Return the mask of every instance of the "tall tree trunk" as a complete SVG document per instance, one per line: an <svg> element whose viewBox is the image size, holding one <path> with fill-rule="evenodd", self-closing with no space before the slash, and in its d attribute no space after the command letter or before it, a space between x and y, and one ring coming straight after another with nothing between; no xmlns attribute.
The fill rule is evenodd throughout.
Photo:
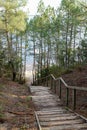
<svg viewBox="0 0 87 130"><path fill-rule="evenodd" d="M23 44L22 46L23 42L23 41L22 37L23 39L22 35L21 33L20 44L20 56L21 60L20 67L20 74L19 81L21 84L23 71L21 70L23 70L22 67L23 63L22 65L22 48Z"/></svg>

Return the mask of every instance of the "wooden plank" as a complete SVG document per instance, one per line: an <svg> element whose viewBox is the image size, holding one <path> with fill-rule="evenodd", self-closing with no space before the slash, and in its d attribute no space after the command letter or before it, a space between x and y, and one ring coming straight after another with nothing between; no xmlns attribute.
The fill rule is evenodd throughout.
<svg viewBox="0 0 87 130"><path fill-rule="evenodd" d="M39 130L41 130L41 128L39 120L36 112L35 111L35 115L37 122Z"/></svg>
<svg viewBox="0 0 87 130"><path fill-rule="evenodd" d="M4 127L0 127L0 130L7 130L7 128L3 126Z"/></svg>
<svg viewBox="0 0 87 130"><path fill-rule="evenodd" d="M79 119L81 117L79 117L75 115L76 116L70 116L66 117L68 116L62 117L52 117L50 118L46 117L48 118L40 117L39 118L40 121L45 121L45 122L49 121L47 122L52 121L57 121L70 120Z"/></svg>
<svg viewBox="0 0 87 130"><path fill-rule="evenodd" d="M20 128L15 128L17 127L13 128L11 129L13 130L20 130Z"/></svg>
<svg viewBox="0 0 87 130"><path fill-rule="evenodd" d="M66 111L60 111L54 112L56 111L53 112L48 111L50 112L37 112L38 115L56 115L60 114L69 113L69 112L65 110Z"/></svg>
<svg viewBox="0 0 87 130"><path fill-rule="evenodd" d="M7 130L7 124L3 123L4 124L0 124L0 130Z"/></svg>
<svg viewBox="0 0 87 130"><path fill-rule="evenodd" d="M63 111L67 111L65 109L61 108L59 109L50 109L50 113L51 112L56 112ZM48 113L49 111L49 110L44 109L46 110L37 111L37 113L42 113L40 112L45 113L43 112Z"/></svg>
<svg viewBox="0 0 87 130"><path fill-rule="evenodd" d="M75 116L74 112L73 114L60 114L62 113L59 114L47 115L39 115L39 119L40 117L44 118L48 118L46 117L50 118L61 117L66 117L67 115L67 117L71 116Z"/></svg>
<svg viewBox="0 0 87 130"><path fill-rule="evenodd" d="M59 126L61 125L57 126L47 127L42 127L42 130L79 130L84 129L82 130L87 130L87 123L83 123L85 124L76 124L72 125L74 124L69 125L65 125Z"/></svg>
<svg viewBox="0 0 87 130"><path fill-rule="evenodd" d="M72 125L76 124L80 123L78 124L84 123L84 120L80 119L74 119L76 120L71 120L59 121L47 122L41 122L40 120L40 124L42 127L45 126L43 127L50 126L48 127L52 126L63 125L67 125L74 124Z"/></svg>
<svg viewBox="0 0 87 130"><path fill-rule="evenodd" d="M50 110L56 110L65 109L65 108L61 106L56 106L58 107L51 107ZM42 111L49 111L49 108L42 108L41 112Z"/></svg>

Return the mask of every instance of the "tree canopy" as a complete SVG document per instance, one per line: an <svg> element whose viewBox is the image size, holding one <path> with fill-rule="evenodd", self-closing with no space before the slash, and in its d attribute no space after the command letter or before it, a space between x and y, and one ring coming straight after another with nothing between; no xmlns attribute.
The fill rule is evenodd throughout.
<svg viewBox="0 0 87 130"><path fill-rule="evenodd" d="M39 15L37 15L31 20L30 21L30 25L33 30L28 30L32 33L29 34L34 38L34 47L38 48L39 50L39 56L34 56L36 57L35 60L36 72L40 75L42 76L42 70L48 68L53 65L55 65L62 68L68 68L72 66L74 67L77 64L85 64L87 59L85 53L86 55L86 48L87 30L87 26L86 28L87 20L86 21L87 16L86 14L87 10L86 5L87 5L86 1L68 0L62 0L59 8L55 10L54 8L49 6L47 7L45 7L45 6L42 0L39 2L37 11Z"/></svg>
<svg viewBox="0 0 87 130"><path fill-rule="evenodd" d="M49 5L49 6L45 7L45 3L41 0L38 5L37 11L37 15L35 15L31 20L23 10L23 7L26 5L27 1L25 0L15 0L14 2L11 0L4 0L6 1L1 0L0 3L0 58L1 70L2 74L6 67L7 66L12 73L13 75L17 75L20 79L25 75L24 73L26 69L26 60L27 52L29 52L29 47L32 42L34 57L33 69L37 75L37 76L41 76L41 77L48 73L49 73L49 68L53 66L57 66L57 67L65 69L66 68L73 67L78 64L86 64L87 59L86 55L87 33L87 3L86 1L68 0L62 0L61 3L60 7L57 8L59 9L55 9ZM36 50L38 50L39 54L36 54Z"/></svg>

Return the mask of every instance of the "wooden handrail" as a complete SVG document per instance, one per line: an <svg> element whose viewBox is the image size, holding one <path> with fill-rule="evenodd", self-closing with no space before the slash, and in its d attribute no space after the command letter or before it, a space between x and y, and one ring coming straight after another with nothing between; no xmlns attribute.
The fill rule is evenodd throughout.
<svg viewBox="0 0 87 130"><path fill-rule="evenodd" d="M73 102L73 109L76 109L76 97L77 99L76 94L77 90L82 91L87 91L87 88L83 87L73 86L67 85L67 84L62 77L56 78L55 77L53 74L51 74L47 76L36 80L35 82L38 82L37 84L39 83L43 83L45 81L46 84L44 85L48 86L48 82L50 78L51 82L51 87L50 85L51 89L53 89L55 92L56 94L56 81L59 81L59 96L61 100L62 94L61 96L62 92L62 88L61 83L65 86L66 90L66 104L68 107L69 103L69 98L68 100L69 96L69 89L72 89L73 93L72 97L73 96L72 98ZM41 79L41 82L39 82L37 81L40 81Z"/></svg>
<svg viewBox="0 0 87 130"><path fill-rule="evenodd" d="M67 85L65 81L64 81L62 77L60 77L60 79L65 86L66 87L71 89L82 90L83 91L87 91L87 88L84 87L72 86Z"/></svg>
<svg viewBox="0 0 87 130"><path fill-rule="evenodd" d="M66 88L74 89L78 90L87 91L87 88L83 87L73 86L67 85L67 84L62 77L56 78L55 77L53 74L51 74L45 77L41 78L40 78L36 80L35 81L35 82L39 80L43 80L48 78L51 77L52 77L53 80L58 81L56 80L61 80L61 81L64 85Z"/></svg>
<svg viewBox="0 0 87 130"><path fill-rule="evenodd" d="M50 75L55 81L56 79L53 74Z"/></svg>
<svg viewBox="0 0 87 130"><path fill-rule="evenodd" d="M69 87L68 86L65 81L64 81L62 77L59 78L61 81L65 86L65 87Z"/></svg>

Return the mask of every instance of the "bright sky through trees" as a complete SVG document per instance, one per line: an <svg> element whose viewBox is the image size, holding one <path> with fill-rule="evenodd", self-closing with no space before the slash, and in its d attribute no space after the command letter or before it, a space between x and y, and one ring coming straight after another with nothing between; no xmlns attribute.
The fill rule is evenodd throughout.
<svg viewBox="0 0 87 130"><path fill-rule="evenodd" d="M28 14L32 15L35 15L37 11L37 7L40 0L28 0L28 3L27 8L28 8L30 13ZM60 5L61 1L62 0L43 0L43 1L45 5L46 6L50 5L51 6L55 8L55 9Z"/></svg>

